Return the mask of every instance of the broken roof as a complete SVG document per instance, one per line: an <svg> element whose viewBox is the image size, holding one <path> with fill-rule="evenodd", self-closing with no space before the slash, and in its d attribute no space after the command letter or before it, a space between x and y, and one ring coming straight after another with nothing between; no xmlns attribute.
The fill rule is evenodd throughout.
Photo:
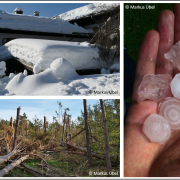
<svg viewBox="0 0 180 180"><path fill-rule="evenodd" d="M114 8L120 6L120 4L118 3L93 3L76 9L74 9L70 11L63 13L59 15L60 19L66 20L68 21L77 19L81 18L86 17L97 14L110 10L112 8Z"/></svg>
<svg viewBox="0 0 180 180"><path fill-rule="evenodd" d="M16 30L32 31L41 32L59 33L64 34L71 34L75 32L76 33L90 33L90 31L76 25L70 24L69 22L62 19L55 19L47 17L19 14L6 13L5 11L0 10L0 28L4 28Z"/></svg>

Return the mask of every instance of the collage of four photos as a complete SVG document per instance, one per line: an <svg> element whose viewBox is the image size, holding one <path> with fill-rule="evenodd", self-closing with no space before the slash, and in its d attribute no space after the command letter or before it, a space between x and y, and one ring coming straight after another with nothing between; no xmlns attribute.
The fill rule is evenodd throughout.
<svg viewBox="0 0 180 180"><path fill-rule="evenodd" d="M69 178L86 177L92 178L97 177L120 177L120 29L120 3L99 3L93 2L89 3L49 2L27 2L0 2L0 110L0 177L8 178L17 177L25 178L30 177L36 178L61 177Z"/></svg>

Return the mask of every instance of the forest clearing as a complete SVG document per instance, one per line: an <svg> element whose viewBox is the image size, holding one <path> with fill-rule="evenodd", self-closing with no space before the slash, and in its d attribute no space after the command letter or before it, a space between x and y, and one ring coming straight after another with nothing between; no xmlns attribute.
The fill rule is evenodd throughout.
<svg viewBox="0 0 180 180"><path fill-rule="evenodd" d="M109 176L116 177L120 177L120 99L113 99L97 100L98 102L92 106L87 106L87 100L83 98L82 103L84 108L81 112L81 116L77 116L78 123L72 120L69 107L65 107L64 112L62 112L62 103L58 101L59 111L56 111L57 117L52 116L52 121L47 120L46 116L44 114L43 121L36 117L32 121L28 120L26 113L21 113L21 107L17 107L17 116L14 120L10 116L10 121L2 119L0 119L0 177L79 177L105 177Z"/></svg>

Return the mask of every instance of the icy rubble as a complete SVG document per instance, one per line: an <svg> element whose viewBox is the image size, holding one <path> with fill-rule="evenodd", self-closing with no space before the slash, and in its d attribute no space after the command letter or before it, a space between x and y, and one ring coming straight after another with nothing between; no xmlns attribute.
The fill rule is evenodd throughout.
<svg viewBox="0 0 180 180"><path fill-rule="evenodd" d="M152 114L148 116L143 125L143 130L145 134L150 140L151 142L163 144L164 143L170 138L171 134L171 129L169 124L167 120L163 117L157 114Z"/></svg>
<svg viewBox="0 0 180 180"><path fill-rule="evenodd" d="M150 74L146 74L143 78L143 79L138 89L138 95L139 95L138 99L138 103L139 103L147 99L159 102L160 101L169 95L170 89L170 83L172 79L172 77L170 75L166 74L160 74L156 75Z"/></svg>

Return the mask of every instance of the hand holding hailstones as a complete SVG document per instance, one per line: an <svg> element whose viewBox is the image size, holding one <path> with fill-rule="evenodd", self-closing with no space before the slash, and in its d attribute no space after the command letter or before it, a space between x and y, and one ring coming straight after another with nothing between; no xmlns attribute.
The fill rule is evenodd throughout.
<svg viewBox="0 0 180 180"><path fill-rule="evenodd" d="M144 76L142 81L138 89L138 93L139 97L138 99L138 103L140 103L146 99L152 100L160 103L158 109L159 115L157 114L152 114L148 116L143 125L143 131L150 140L151 141L157 143L163 144L164 143L170 138L171 134L171 129L180 129L180 73L176 74L174 78L167 74L161 74L155 75L151 74L147 74ZM164 57L168 59L172 62L173 67L177 67L180 71L180 61L177 59L180 59L180 42L179 40L170 50L170 51L165 54ZM174 97L170 97L172 92Z"/></svg>

